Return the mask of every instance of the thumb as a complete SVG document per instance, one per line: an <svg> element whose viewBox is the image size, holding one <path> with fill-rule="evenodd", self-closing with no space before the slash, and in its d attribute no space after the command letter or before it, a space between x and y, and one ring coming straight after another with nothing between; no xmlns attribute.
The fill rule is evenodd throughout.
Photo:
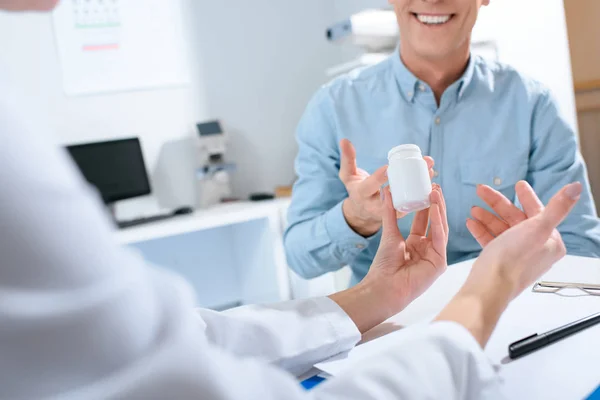
<svg viewBox="0 0 600 400"><path fill-rule="evenodd" d="M340 168L340 176L342 180L357 173L356 157L356 153L355 149L350 140L346 139L342 139L340 142L341 155Z"/></svg>
<svg viewBox="0 0 600 400"><path fill-rule="evenodd" d="M387 186L381 189L382 203L382 240L385 240L387 238L400 238L400 240L404 240L400 231L398 227L396 210L394 208L391 194L389 186Z"/></svg>
<svg viewBox="0 0 600 400"><path fill-rule="evenodd" d="M539 215L541 222L542 220L541 228L546 234L550 235L553 230L563 221L579 200L583 189L581 183L576 182L564 186L558 193L553 196L544 210Z"/></svg>

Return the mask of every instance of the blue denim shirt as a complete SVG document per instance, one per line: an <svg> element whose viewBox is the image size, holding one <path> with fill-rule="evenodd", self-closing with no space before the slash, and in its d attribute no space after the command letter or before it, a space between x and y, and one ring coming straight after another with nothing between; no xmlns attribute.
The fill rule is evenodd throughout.
<svg viewBox="0 0 600 400"><path fill-rule="evenodd" d="M387 163L387 151L400 144L414 143L435 159L437 175L432 181L441 185L446 198L450 233L448 248L448 262L453 263L477 256L481 249L464 225L473 205L486 206L476 195L476 184L486 184L500 191L511 200L516 201L514 186L518 180L527 180L545 204L564 184L580 180L584 185L584 191L577 206L559 228L570 254L589 256L600 256L600 226L590 191L585 166L577 147L576 136L561 114L549 91L539 83L522 75L510 67L472 55L465 73L443 93L439 106L430 87L416 77L404 66L397 52L384 62L336 79L319 90L308 105L296 131L299 151L295 164L297 176L288 217L285 245L288 265L306 279L350 265L353 271L353 284L365 276L378 248L380 233L366 239L354 232L345 221L341 206L348 193L338 176L340 161L339 140L349 138L357 149L357 166L371 173ZM402 233L408 235L412 219L411 215L397 221Z"/></svg>

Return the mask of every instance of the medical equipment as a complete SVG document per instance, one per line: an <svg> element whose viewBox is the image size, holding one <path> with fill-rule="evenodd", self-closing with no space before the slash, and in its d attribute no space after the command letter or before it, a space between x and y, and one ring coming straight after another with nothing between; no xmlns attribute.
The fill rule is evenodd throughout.
<svg viewBox="0 0 600 400"><path fill-rule="evenodd" d="M359 67L372 65L384 60L395 50L399 39L399 30L395 14L393 10L379 9L369 9L353 15L347 20L334 24L326 30L326 36L329 41L336 42L345 43L349 42L358 47L363 49L367 52L359 56L356 60L336 66L327 70L327 75L332 76L339 75Z"/></svg>
<svg viewBox="0 0 600 400"><path fill-rule="evenodd" d="M208 207L214 205L231 196L232 191L231 189L230 176L231 172L235 170L235 165L230 163L225 162L225 156L228 140L227 135L222 128L220 121L213 120L197 124L197 146L199 157L199 168L196 175L199 181L198 190L198 203L199 207Z"/></svg>

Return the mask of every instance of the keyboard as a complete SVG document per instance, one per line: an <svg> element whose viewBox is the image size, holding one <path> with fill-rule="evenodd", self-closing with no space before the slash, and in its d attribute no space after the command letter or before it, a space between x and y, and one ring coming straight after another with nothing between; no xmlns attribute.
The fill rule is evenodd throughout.
<svg viewBox="0 0 600 400"><path fill-rule="evenodd" d="M116 223L119 229L123 229L153 222L170 219L176 216L172 214L162 214L164 215L159 215L129 220L123 221L117 221Z"/></svg>

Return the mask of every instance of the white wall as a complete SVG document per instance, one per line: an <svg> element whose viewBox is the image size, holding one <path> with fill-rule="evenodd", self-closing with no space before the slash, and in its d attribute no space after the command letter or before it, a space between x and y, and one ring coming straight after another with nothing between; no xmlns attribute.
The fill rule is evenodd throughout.
<svg viewBox="0 0 600 400"><path fill-rule="evenodd" d="M294 138L296 125L310 97L327 80L325 69L340 61L340 49L327 43L325 36L326 27L332 22L334 13L333 2L318 0L290 1L257 0L253 1L241 0L225 1L199 0L194 3L193 13L195 42L201 55L199 61L210 115L223 121L232 138L229 157L239 165L233 181L236 194L243 197L255 191L272 191L276 185L288 185L294 182L293 162L297 149Z"/></svg>
<svg viewBox="0 0 600 400"><path fill-rule="evenodd" d="M162 90L153 90L83 97L66 97L62 91L61 72L54 39L51 15L23 15L0 13L0 63L11 80L36 99L47 112L50 125L47 129L56 133L60 142L66 144L131 136L140 136L148 169L152 176L163 175L167 165L157 166L162 145L169 141L187 137L194 132L193 121L207 117L203 96L192 86ZM127 215L127 207L133 213L140 209L150 209L156 207L150 199L139 199L124 204ZM176 192L189 193L189 188L182 187L175 182ZM162 186L164 182L153 182L154 186ZM174 201L186 202L186 198Z"/></svg>
<svg viewBox="0 0 600 400"><path fill-rule="evenodd" d="M67 97L63 94L58 61L50 15L20 15L0 14L0 63L6 65L12 80L38 99L48 110L51 126L63 144L132 136L141 138L148 168L155 188L164 206L172 206L182 199L169 192L174 190L188 198L190 190L182 186L181 170L189 166L189 153L182 162L171 154L180 154L185 145L184 140L195 134L194 123L209 118L221 118L232 137L229 158L239 165L233 181L235 194L242 197L256 191L272 191L275 186L291 184L294 180L293 161L297 150L294 137L296 125L309 99L319 86L327 81L325 70L341 60L341 49L325 41L325 28L336 20L333 2L318 0L309 0L301 2L274 2L269 0L216 2L208 0L183 0L193 82L189 87L81 97ZM125 216L139 212L151 213L155 203L150 198L121 202L119 212Z"/></svg>

